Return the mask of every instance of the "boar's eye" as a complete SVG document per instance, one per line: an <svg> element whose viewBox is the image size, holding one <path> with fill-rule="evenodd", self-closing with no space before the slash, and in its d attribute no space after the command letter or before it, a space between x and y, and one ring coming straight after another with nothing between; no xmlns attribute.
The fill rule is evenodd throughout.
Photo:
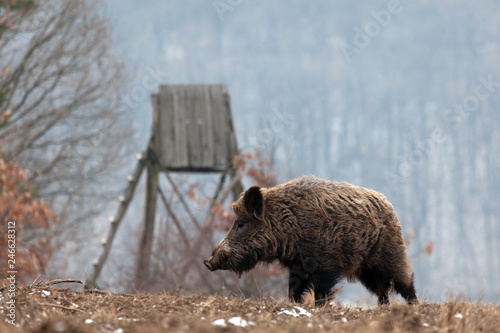
<svg viewBox="0 0 500 333"><path fill-rule="evenodd" d="M239 229L243 227L244 225L244 224L243 220L239 220L235 221L237 222L237 228Z"/></svg>

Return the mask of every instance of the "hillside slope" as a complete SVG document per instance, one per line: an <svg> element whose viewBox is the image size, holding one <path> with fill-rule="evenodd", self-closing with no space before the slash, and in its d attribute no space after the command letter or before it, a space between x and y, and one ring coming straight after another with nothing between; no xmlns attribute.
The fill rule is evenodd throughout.
<svg viewBox="0 0 500 333"><path fill-rule="evenodd" d="M58 289L48 286L20 287L16 294L16 322L20 332L138 332L211 331L215 332L228 331L253 331L264 332L303 331L318 332L327 331L346 332L500 332L500 308L496 305L474 304L461 301L452 301L442 304L423 302L417 306L411 307L398 303L387 306L369 309L353 308L340 308L336 306L327 306L315 309L310 307L278 301L270 298L254 300L236 297L164 295L139 295L119 294L96 291L79 292L69 289ZM1 317L6 317L8 306L8 297L5 291L0 295ZM2 321L0 325L0 332L12 332L12 326Z"/></svg>

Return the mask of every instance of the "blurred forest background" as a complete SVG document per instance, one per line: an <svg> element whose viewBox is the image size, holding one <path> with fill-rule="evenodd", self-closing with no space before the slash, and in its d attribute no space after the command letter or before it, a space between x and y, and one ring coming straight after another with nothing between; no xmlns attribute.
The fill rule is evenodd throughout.
<svg viewBox="0 0 500 333"><path fill-rule="evenodd" d="M306 174L347 182L381 191L394 206L408 240L419 293L433 300L443 299L450 291L476 299L482 296L493 302L498 297L500 276L500 3L493 0L478 1L313 1L176 0L140 2L128 0L78 1L0 1L0 170L17 174L16 184L7 184L8 177L0 178L0 218L19 220L21 248L41 256L32 244L50 245L47 258L33 258L26 276L28 282L44 271L44 277L89 277L102 237L109 230L108 216L114 214L135 162L135 155L147 146L152 120L151 96L162 83L225 83L229 88L245 186L258 182L282 182ZM209 273L200 261L212 251L209 242L197 254L186 251L167 213L159 211L149 290L221 291L221 280L227 289L248 295L285 294L286 284L278 268L261 268L238 281L231 273ZM143 203L141 184L105 266L100 287L133 291L132 278ZM173 175L190 200L191 208L200 223L208 216L207 203L217 186L218 176ZM220 203L212 242L217 243L231 219L227 201ZM168 197L179 212L187 239L194 243L199 236L173 195ZM346 301L363 297L363 287L345 288L338 298ZM197 261L187 274L183 264L195 256ZM14 200L21 210L13 213L8 200ZM33 204L43 206L43 214L36 214ZM169 194L169 183L161 183Z"/></svg>

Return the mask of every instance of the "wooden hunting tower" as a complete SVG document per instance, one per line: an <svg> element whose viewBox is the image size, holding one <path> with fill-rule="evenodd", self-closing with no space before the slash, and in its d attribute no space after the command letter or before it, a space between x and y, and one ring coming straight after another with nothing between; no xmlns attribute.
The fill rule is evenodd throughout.
<svg viewBox="0 0 500 333"><path fill-rule="evenodd" d="M152 134L146 151L138 156L138 161L134 174L128 177L129 184L124 195L120 197L120 204L117 214L110 218L111 228L108 237L102 241L103 249L100 257L93 262L94 271L87 284L93 287L110 252L112 242L121 221L131 200L142 171L146 167L147 171L145 208L143 219L144 226L139 248L136 270L136 287L140 288L141 281L147 281L149 276L148 270L153 238L155 215L158 192L168 212L174 221L178 221L169 205L159 185L158 177L160 172L164 173L196 227L201 228L171 176L168 172L196 172L200 173L217 172L222 174L211 204L214 204L222 190L227 176L232 178L225 192L231 191L236 198L243 190L239 176L233 164L233 158L238 152L231 111L229 93L223 85L213 85L161 85L158 93L152 95L153 115Z"/></svg>
<svg viewBox="0 0 500 333"><path fill-rule="evenodd" d="M157 153L160 166L167 171L188 171L217 172L226 171L232 167L232 158L236 151L236 140L232 124L229 95L222 85L173 85L160 87L160 93L152 96L154 111L153 136L154 146Z"/></svg>

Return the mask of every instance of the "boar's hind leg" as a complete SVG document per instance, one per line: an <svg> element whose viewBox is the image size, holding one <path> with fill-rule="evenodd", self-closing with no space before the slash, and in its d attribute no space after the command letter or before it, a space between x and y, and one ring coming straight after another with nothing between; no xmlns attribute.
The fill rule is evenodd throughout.
<svg viewBox="0 0 500 333"><path fill-rule="evenodd" d="M300 303L302 300L302 296L305 291L310 285L310 280L308 279L308 275L300 272L292 272L291 270L289 277L289 297L292 302Z"/></svg>
<svg viewBox="0 0 500 333"><path fill-rule="evenodd" d="M395 276L394 283L394 288L410 305L419 303L417 298L413 280L414 278L412 273L411 278L409 278L403 274L400 273Z"/></svg>
<svg viewBox="0 0 500 333"><path fill-rule="evenodd" d="M388 277L388 275L376 268L369 269L364 269L360 275L359 279L364 286L370 291L376 294L378 298L378 304L380 305L389 304L389 300L388 293L390 285L390 280Z"/></svg>

